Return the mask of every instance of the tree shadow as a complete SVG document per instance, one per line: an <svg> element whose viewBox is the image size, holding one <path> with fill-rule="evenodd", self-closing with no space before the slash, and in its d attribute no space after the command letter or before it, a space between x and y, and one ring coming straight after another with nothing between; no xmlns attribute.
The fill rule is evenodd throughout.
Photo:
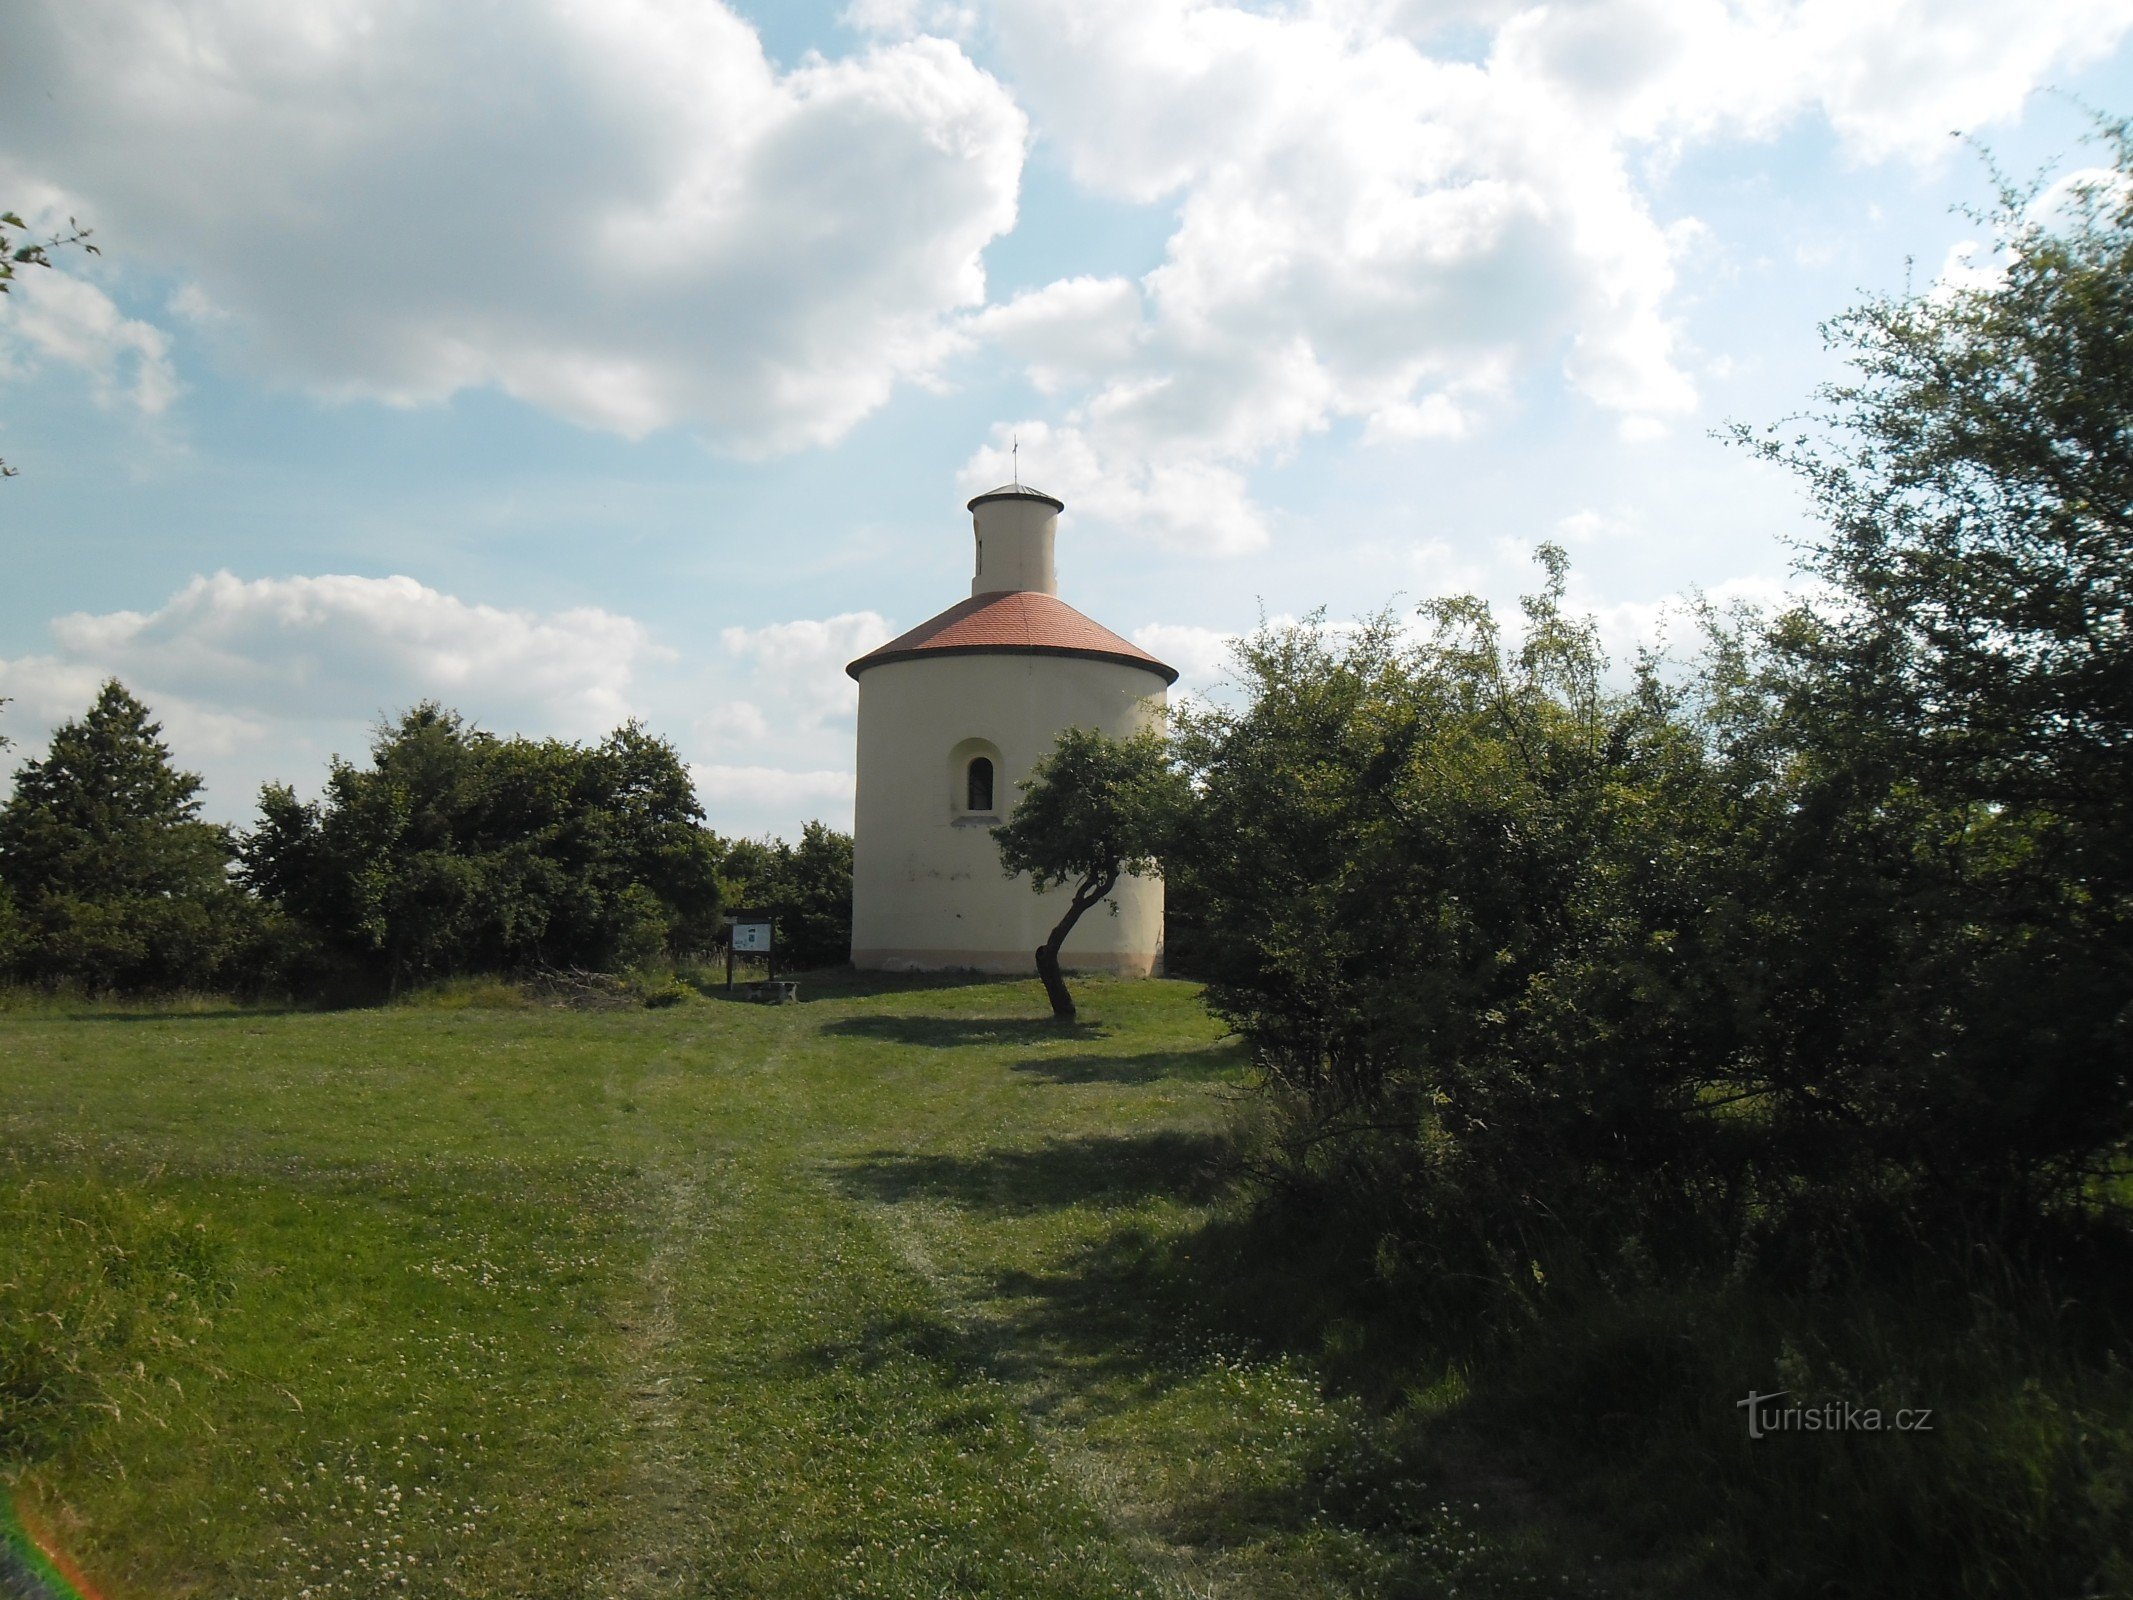
<svg viewBox="0 0 2133 1600"><path fill-rule="evenodd" d="M970 1155L874 1151L839 1168L834 1179L846 1191L880 1203L894 1204L920 1198L941 1199L964 1208L1013 1214L1059 1209L1082 1203L1121 1205L1161 1197L1201 1203L1213 1197L1225 1180L1222 1165L1227 1145L1213 1136L1166 1132L1144 1135L1087 1135L1028 1148L997 1148Z"/></svg>
<svg viewBox="0 0 2133 1600"><path fill-rule="evenodd" d="M904 1016L890 1013L838 1019L823 1026L821 1032L833 1036L869 1039L901 1045L945 1049L992 1045L1026 1045L1047 1042L1086 1042L1107 1037L1110 1030L1096 1023L1063 1024L1048 1018Z"/></svg>
<svg viewBox="0 0 2133 1600"><path fill-rule="evenodd" d="M47 1014L72 1022L95 1022L121 1024L222 1024L366 1008L359 1006L303 1006L291 1005L250 1007L234 1003L225 1008L192 1010L154 1010L79 1009Z"/></svg>
<svg viewBox="0 0 2133 1600"><path fill-rule="evenodd" d="M1013 1071L1057 1083L1075 1084L1101 1082L1128 1084L1145 1084L1173 1078L1199 1082L1223 1076L1240 1059L1234 1050L1200 1048L1115 1056L1092 1054L1033 1056L1014 1063Z"/></svg>
<svg viewBox="0 0 2133 1600"><path fill-rule="evenodd" d="M1165 1544L1213 1557L1248 1546L1271 1552L1333 1532L1371 1548L1392 1593L1528 1593L1535 1558L1519 1535L1553 1513L1504 1462L1504 1451L1454 1412L1396 1411L1394 1394L1371 1400L1327 1370L1324 1253L1310 1231L1241 1214L1177 1234L1129 1222L1046 1269L998 1271L980 1280L978 1317L903 1310L878 1314L791 1357L797 1376L928 1372L930 1426L946 1434L989 1425L1003 1381L1023 1415L1086 1436L1100 1455L1115 1428L1155 1409L1208 1430L1197 1466L1184 1470L1171 1456L1169 1486L1136 1514ZM1080 1164L1091 1152L993 1152L967 1162L877 1161L857 1170L888 1199L943 1193L971 1204L999 1205L992 1183L1034 1181L1041 1194L1070 1178L1081 1198L1091 1193ZM1297 1370L1316 1372L1345 1422L1319 1424L1315 1436L1261 1450L1245 1446L1254 1426L1289 1439ZM1576 1597L1596 1592L1581 1579L1555 1591Z"/></svg>
<svg viewBox="0 0 2133 1600"><path fill-rule="evenodd" d="M941 1315L900 1311L879 1313L835 1337L821 1341L794 1355L791 1362L802 1372L820 1372L838 1368L868 1374L904 1362L918 1361L964 1373L981 1368L986 1351L966 1330L959 1329Z"/></svg>
<svg viewBox="0 0 2133 1600"><path fill-rule="evenodd" d="M800 998L802 1003L887 996L990 985L1004 985L1030 982L1034 980L966 971L895 973L858 970L848 966L780 973L801 982Z"/></svg>

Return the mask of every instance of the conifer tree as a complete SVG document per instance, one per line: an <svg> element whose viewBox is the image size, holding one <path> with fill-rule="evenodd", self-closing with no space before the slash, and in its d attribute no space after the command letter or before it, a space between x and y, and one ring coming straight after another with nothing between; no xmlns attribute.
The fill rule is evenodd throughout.
<svg viewBox="0 0 2133 1600"><path fill-rule="evenodd" d="M199 820L199 777L176 768L147 707L112 679L83 717L56 730L44 758L27 763L16 776L14 793L0 813L0 882L14 906L9 966L17 975L47 982L75 981L98 990L148 989L213 983L242 925L244 904L225 871L234 853L226 828Z"/></svg>

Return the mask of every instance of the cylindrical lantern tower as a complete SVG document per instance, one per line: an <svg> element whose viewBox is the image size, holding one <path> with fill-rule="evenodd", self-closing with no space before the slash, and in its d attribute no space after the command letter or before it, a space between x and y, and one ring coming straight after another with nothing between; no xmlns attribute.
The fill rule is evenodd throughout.
<svg viewBox="0 0 2133 1600"><path fill-rule="evenodd" d="M859 685L852 960L860 969L1034 972L1034 953L1064 912L1068 889L1034 894L1026 877L1006 877L989 831L1012 811L1020 784L1066 728L1090 728L1121 738L1159 723L1175 671L1056 598L1054 545L1061 500L1015 483L970 500L976 550L972 596L847 666ZM1116 915L1101 907L1083 916L1062 952L1065 967L1143 975L1161 971L1164 893L1160 879L1127 877L1115 892Z"/></svg>

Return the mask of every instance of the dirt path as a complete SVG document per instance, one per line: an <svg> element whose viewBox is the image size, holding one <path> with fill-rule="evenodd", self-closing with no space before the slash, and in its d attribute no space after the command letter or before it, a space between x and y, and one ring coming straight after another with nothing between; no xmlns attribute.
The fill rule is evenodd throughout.
<svg viewBox="0 0 2133 1600"><path fill-rule="evenodd" d="M699 1185L685 1174L668 1174L657 1197L655 1230L643 1263L640 1296L620 1324L618 1381L627 1398L630 1468L622 1493L627 1509L626 1532L593 1587L599 1593L625 1600L698 1593L703 1575L697 1557L703 1492L689 1440L687 1390L697 1380L688 1372L684 1332L675 1305L677 1280L688 1271L699 1202Z"/></svg>
<svg viewBox="0 0 2133 1600"><path fill-rule="evenodd" d="M872 1222L893 1245L900 1259L930 1287L945 1319L982 1354L986 1368L1011 1390L1021 1417L1061 1480L1094 1508L1166 1600L1224 1600L1250 1593L1225 1574L1218 1554L1166 1539L1154 1509L1131 1490L1110 1458L1084 1445L1073 1431L1053 1420L1074 1398L1053 1355L1030 1347L999 1308L989 1302L968 1274L942 1267L932 1242L947 1231L938 1225L938 1207L909 1203L866 1207Z"/></svg>

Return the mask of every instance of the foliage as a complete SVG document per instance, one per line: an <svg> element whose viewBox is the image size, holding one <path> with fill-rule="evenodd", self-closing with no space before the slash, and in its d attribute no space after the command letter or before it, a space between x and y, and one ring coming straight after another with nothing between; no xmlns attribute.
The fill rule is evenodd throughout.
<svg viewBox="0 0 2133 1600"><path fill-rule="evenodd" d="M816 820L805 824L797 846L780 839L735 841L720 868L728 904L769 913L774 918L778 963L792 970L821 969L845 965L851 955L853 838Z"/></svg>
<svg viewBox="0 0 2133 1600"><path fill-rule="evenodd" d="M23 239L28 226L14 211L0 212L0 294L11 292L17 267L27 265L50 267L49 251L76 245L89 254L100 254L100 248L87 242L93 231L82 227L70 216L67 229L41 241Z"/></svg>
<svg viewBox="0 0 2133 1600"><path fill-rule="evenodd" d="M720 843L705 827L687 774L671 746L629 723L591 748L558 740L503 739L467 725L457 714L427 702L377 732L368 768L336 760L320 801L301 802L283 785L262 791L260 825L242 844L243 875L256 892L302 927L314 930L336 956L393 985L446 975L556 967L627 968L670 950L708 943L718 927Z"/></svg>
<svg viewBox="0 0 2133 1600"><path fill-rule="evenodd" d="M1720 1271L1811 1277L1906 1257L1926 1238L2046 1250L2074 1209L2111 1200L2133 1137L2133 815L2133 316L2133 142L2113 128L2116 174L2076 189L2049 229L2010 195L2000 215L2004 270L1992 283L1868 305L1831 325L1860 376L1825 392L1822 427L1764 447L1803 475L1830 525L1810 564L1825 592L1770 622L1705 616L1707 649L1686 665L1647 661L1616 688L1590 626L1565 616L1559 552L1512 648L1479 600L1434 601L1415 640L1387 615L1343 637L1316 625L1265 632L1239 649L1244 704L1187 718L1182 747L1202 795L1176 875L1200 910L1210 1002L1245 1035L1280 1104L1281 1178L1344 1210L1386 1279L1470 1284L1510 1321L1577 1281L1621 1285ZM1473 1321L1451 1293L1432 1289L1431 1314Z"/></svg>
<svg viewBox="0 0 2133 1600"><path fill-rule="evenodd" d="M1821 1077L1832 1106L1867 1119L1944 1194L2031 1212L2091 1189L2133 1136L2133 1019L2125 1004L2133 956L2133 130L2106 126L2113 167L2062 192L2052 209L2002 185L1993 278L1861 305L1826 330L1856 369L1853 381L1827 387L1806 430L1748 441L1801 476L1827 526L1808 563L1833 595L1781 617L1725 731L1734 759L1791 797L1758 817L1771 897L1761 921L1786 1000L1770 1036L1772 1071Z"/></svg>
<svg viewBox="0 0 2133 1600"><path fill-rule="evenodd" d="M1179 746L1201 789L1178 865L1208 914L1200 965L1211 1007L1244 1035L1281 1106L1285 1178L1356 1208L1351 1221L1386 1272L1451 1273L1450 1285L1534 1284L1533 1263L1563 1267L1568 1223L1581 1239L1693 1250L1742 1196L1738 1120L1719 1109L1735 1069L1732 1000L1708 953L1725 904L1714 869L1726 863L1727 799L1668 691L1649 667L1617 691L1590 625L1563 613L1564 558L1545 548L1546 585L1525 601L1523 639L1509 646L1485 606L1467 597L1431 603L1419 639L1382 615L1343 635L1311 621L1243 640L1236 657L1246 703L1183 716ZM1451 1286L1432 1298L1438 1316L1467 1314Z"/></svg>
<svg viewBox="0 0 2133 1600"><path fill-rule="evenodd" d="M1118 741L1093 729L1068 728L1020 786L1023 794L1007 821L991 830L1007 874L1028 873L1034 892L1073 883L1067 907L1044 944L1034 954L1056 1017L1072 1020L1076 1008L1060 972L1060 948L1083 914L1112 895L1122 875L1159 872L1189 796L1185 780L1172 764L1164 737L1148 730Z"/></svg>
<svg viewBox="0 0 2133 1600"><path fill-rule="evenodd" d="M242 896L226 875L233 849L226 829L199 820L198 777L175 769L149 710L114 680L106 684L83 717L56 730L45 758L24 764L0 817L0 957L14 976L45 984L74 983L95 990L145 990L211 986L231 973L257 926Z"/></svg>

